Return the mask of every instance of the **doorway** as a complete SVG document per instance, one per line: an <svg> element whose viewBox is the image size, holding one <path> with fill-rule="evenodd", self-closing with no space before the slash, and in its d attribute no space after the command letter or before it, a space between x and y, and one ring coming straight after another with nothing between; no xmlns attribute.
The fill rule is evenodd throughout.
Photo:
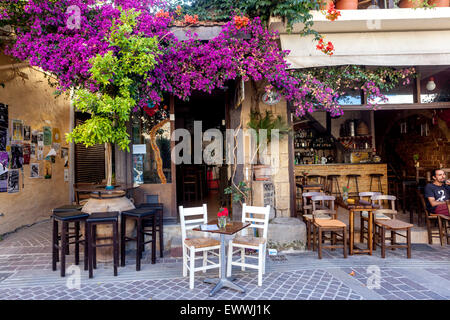
<svg viewBox="0 0 450 320"><path fill-rule="evenodd" d="M211 94L193 94L188 102L176 99L174 104L175 118L175 129L184 129L189 132L190 146L190 150L183 149L179 154L183 159L183 163L176 165L177 206L182 205L186 207L194 207L207 204L209 218L215 218L216 214L221 206L227 206L227 197L224 196L224 190L228 185L228 169L223 158L225 157L224 140L222 146L222 158L219 164L211 164L205 157L209 156L205 149L212 141L204 141L203 136L206 131L210 129L216 129L220 131L225 139L226 125L226 103L227 95L225 91L219 90ZM175 144L183 143L183 138ZM211 156L216 156L213 151ZM196 145L198 150L195 152ZM219 159L218 155L215 159Z"/></svg>

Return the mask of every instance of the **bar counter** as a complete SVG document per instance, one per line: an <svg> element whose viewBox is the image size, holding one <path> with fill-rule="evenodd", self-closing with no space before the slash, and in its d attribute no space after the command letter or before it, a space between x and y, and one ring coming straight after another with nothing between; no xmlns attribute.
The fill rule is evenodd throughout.
<svg viewBox="0 0 450 320"><path fill-rule="evenodd" d="M370 182L370 178L369 174L383 174L381 181L383 190L383 194L388 194L387 169L387 164L383 163L332 163L328 164L315 164L295 165L295 176L302 176L302 172L305 172L309 175L320 175L325 176L335 174L340 175L339 180L340 191L342 194L342 188L347 185L347 174L357 174L362 175L358 179L359 192L369 191ZM378 181L374 178L372 185L372 191L378 191ZM350 192L356 192L354 185L353 178L350 182Z"/></svg>

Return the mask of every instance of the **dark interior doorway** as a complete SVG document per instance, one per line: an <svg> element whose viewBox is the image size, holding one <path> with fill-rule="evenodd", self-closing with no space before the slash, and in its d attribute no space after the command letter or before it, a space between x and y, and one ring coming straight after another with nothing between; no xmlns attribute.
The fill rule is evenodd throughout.
<svg viewBox="0 0 450 320"><path fill-rule="evenodd" d="M205 203L208 205L208 211L211 216L217 212L220 206L226 205L223 192L228 180L227 174L228 170L226 165L212 165L205 163L203 156L204 149L209 142L202 142L202 152L201 163L195 163L194 144L194 138L199 142L199 138L194 136L194 121L200 121L202 134L209 129L217 129L221 131L223 137L225 137L226 123L226 91L220 90L210 95L206 94L196 94L192 95L189 101L175 100L175 129L185 129L189 131L191 142L190 163L183 163L176 166L177 202L177 206L182 205L188 207L200 206Z"/></svg>

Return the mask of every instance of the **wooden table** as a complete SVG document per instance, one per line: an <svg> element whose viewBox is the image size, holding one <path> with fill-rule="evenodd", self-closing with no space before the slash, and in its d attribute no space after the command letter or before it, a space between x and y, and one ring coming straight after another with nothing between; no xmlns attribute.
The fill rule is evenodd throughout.
<svg viewBox="0 0 450 320"><path fill-rule="evenodd" d="M355 200L355 204L348 204L344 202L341 198L336 199L336 204L349 211L349 255L367 253L372 256L373 244L373 226L374 222L373 211L377 209L379 206L374 206L369 202L361 200ZM358 249L354 248L354 216L355 212L360 214L364 211L367 211L369 220L368 223L368 249Z"/></svg>
<svg viewBox="0 0 450 320"><path fill-rule="evenodd" d="M202 230L199 228L194 228L193 231L200 231L205 232L216 233L220 234L220 249L221 253L220 257L221 261L221 273L220 278L205 279L204 282L209 283L215 284L215 287L211 291L209 295L212 296L219 290L224 287L228 287L234 289L243 293L245 293L245 289L238 285L232 282L236 279L226 277L226 269L227 263L225 251L225 235L232 235L236 233L249 226L250 226L250 223L234 222L234 221L227 224L225 228L217 230ZM216 220L208 221L209 226L213 224L217 225L217 218Z"/></svg>

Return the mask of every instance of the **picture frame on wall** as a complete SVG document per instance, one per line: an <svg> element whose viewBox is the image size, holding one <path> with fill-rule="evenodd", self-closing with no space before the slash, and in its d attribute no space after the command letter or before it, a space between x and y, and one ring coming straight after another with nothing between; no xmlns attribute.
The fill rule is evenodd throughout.
<svg viewBox="0 0 450 320"><path fill-rule="evenodd" d="M24 136L24 140L27 141L31 140L31 127L29 126L23 126Z"/></svg>
<svg viewBox="0 0 450 320"><path fill-rule="evenodd" d="M21 120L13 119L12 122L12 141L19 142L23 141L24 136L23 125L23 121Z"/></svg>
<svg viewBox="0 0 450 320"><path fill-rule="evenodd" d="M7 128L8 128L9 121L8 118L8 105L1 103L0 104L0 127Z"/></svg>
<svg viewBox="0 0 450 320"><path fill-rule="evenodd" d="M15 193L19 192L19 170L10 170L8 173L8 193Z"/></svg>

